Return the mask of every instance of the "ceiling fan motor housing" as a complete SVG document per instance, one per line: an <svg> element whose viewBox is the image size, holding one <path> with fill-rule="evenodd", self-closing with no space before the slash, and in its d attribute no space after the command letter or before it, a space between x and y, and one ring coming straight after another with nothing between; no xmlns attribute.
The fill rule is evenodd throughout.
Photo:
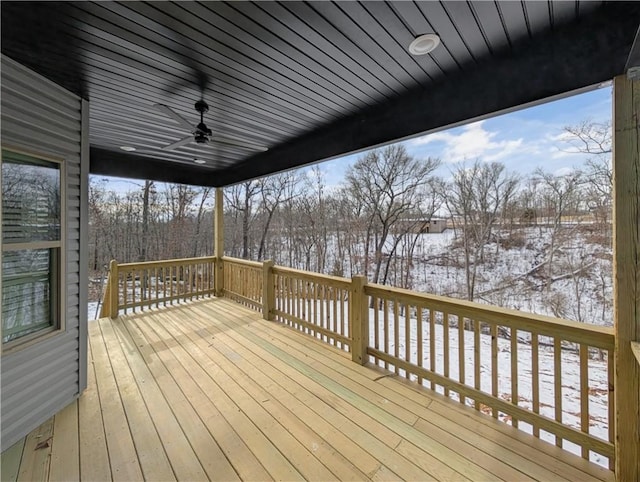
<svg viewBox="0 0 640 482"><path fill-rule="evenodd" d="M206 113L209 109L208 105L204 100L200 100L195 103L195 109L202 114Z"/></svg>
<svg viewBox="0 0 640 482"><path fill-rule="evenodd" d="M205 133L198 131L194 134L194 139L196 143L200 144L204 144L208 143L209 139L209 135Z"/></svg>

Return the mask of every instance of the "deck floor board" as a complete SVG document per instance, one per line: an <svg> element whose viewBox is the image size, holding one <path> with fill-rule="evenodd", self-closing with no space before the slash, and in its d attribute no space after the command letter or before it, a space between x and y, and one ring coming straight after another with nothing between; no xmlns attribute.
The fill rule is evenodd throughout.
<svg viewBox="0 0 640 482"><path fill-rule="evenodd" d="M613 480L613 473L450 400L377 369L352 363L347 354L278 323L263 321L261 315L227 300L215 299L89 323L88 387L82 397L29 435L22 444L3 454L3 460L21 461L12 469L18 479L149 480L401 480ZM49 442L46 447L34 448L45 437Z"/></svg>

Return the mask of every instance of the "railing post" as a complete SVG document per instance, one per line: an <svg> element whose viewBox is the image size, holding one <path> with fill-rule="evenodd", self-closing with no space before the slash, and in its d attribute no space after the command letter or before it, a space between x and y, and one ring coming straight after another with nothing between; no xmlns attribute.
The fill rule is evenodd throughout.
<svg viewBox="0 0 640 482"><path fill-rule="evenodd" d="M273 271L274 261L272 260L265 260L263 264L262 293L262 301L263 319L271 321L274 319L275 298L274 279Z"/></svg>
<svg viewBox="0 0 640 482"><path fill-rule="evenodd" d="M365 287L367 283L367 277L359 275L352 277L352 287L350 295L350 307L349 312L351 320L350 327L350 333L352 342L351 346L352 360L360 365L364 365L368 360L367 350L369 338L369 312L367 300L365 293Z"/></svg>
<svg viewBox="0 0 640 482"><path fill-rule="evenodd" d="M100 318L105 318L110 317L111 299L110 291L111 277L110 272L107 278L107 283L105 291L102 299L102 303L100 313Z"/></svg>
<svg viewBox="0 0 640 482"><path fill-rule="evenodd" d="M222 297L224 292L224 263L223 259L224 253L224 197L222 188L216 188L215 195L214 229L214 254L216 258L216 268L214 282L215 296Z"/></svg>
<svg viewBox="0 0 640 482"><path fill-rule="evenodd" d="M640 391L640 368L633 354L631 342L640 341L640 232L639 228L640 210L640 156L638 148L640 141L640 80L632 80L624 75L614 78L613 153L613 190L614 194L613 227L614 231L613 246L615 354L615 373L614 390L616 417L615 434L616 457L615 472L617 481L636 481L640 480Z"/></svg>
<svg viewBox="0 0 640 482"><path fill-rule="evenodd" d="M216 257L215 264L214 284L215 296L218 297L222 297L224 288L224 268L223 261L222 257Z"/></svg>
<svg viewBox="0 0 640 482"><path fill-rule="evenodd" d="M109 303L110 301L110 317L113 319L117 318L119 310L118 308L119 300L119 286L118 265L116 260L111 260L110 263L109 288L110 298Z"/></svg>

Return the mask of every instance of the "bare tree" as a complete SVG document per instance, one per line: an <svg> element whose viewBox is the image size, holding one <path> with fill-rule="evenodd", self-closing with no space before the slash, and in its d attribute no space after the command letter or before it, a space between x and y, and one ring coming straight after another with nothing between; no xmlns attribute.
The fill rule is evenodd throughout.
<svg viewBox="0 0 640 482"><path fill-rule="evenodd" d="M604 122L595 122L588 119L574 126L564 127L565 135L562 140L569 146L568 152L589 155L584 171L585 190L584 194L589 208L596 220L606 232L611 231L607 226L611 217L612 201L613 176L611 163L612 145L612 128L610 119Z"/></svg>
<svg viewBox="0 0 640 482"><path fill-rule="evenodd" d="M403 145L394 145L371 151L357 160L355 164L349 168L346 178L350 193L364 208L364 214L367 218L367 253L372 234L375 247L374 257L375 269L371 280L376 283L380 282L385 248L393 224L405 217L417 212L420 202L421 187L425 184L433 172L439 165L439 160L430 158L417 159L409 155ZM386 264L390 262L391 256L388 255Z"/></svg>
<svg viewBox="0 0 640 482"><path fill-rule="evenodd" d="M208 203L214 188L208 187L203 187L198 190L198 194L199 200L196 219L192 256L195 257L200 254L200 237L202 230L202 225L205 215L207 207L211 207Z"/></svg>
<svg viewBox="0 0 640 482"><path fill-rule="evenodd" d="M550 243L547 261L547 274L546 285L549 290L553 275L553 263L554 257L557 247L558 238L562 225L564 216L569 212L571 207L575 208L578 201L579 190L582 182L582 172L575 170L563 175L556 175L546 172L541 169L537 169L533 175L539 180L547 210L547 216L550 221Z"/></svg>
<svg viewBox="0 0 640 482"><path fill-rule="evenodd" d="M261 200L260 207L263 217L257 258L260 260L264 257L267 237L274 215L281 204L295 197L295 186L298 181L295 172L291 171L259 179L259 190Z"/></svg>
<svg viewBox="0 0 640 482"><path fill-rule="evenodd" d="M596 122L589 120L585 120L578 124L573 126L567 126L564 128L565 134L562 139L569 147L568 152L580 153L596 155L604 155L611 154L612 150L612 128L610 120L603 122Z"/></svg>
<svg viewBox="0 0 640 482"><path fill-rule="evenodd" d="M153 181L146 180L143 188L142 223L142 231L140 239L141 246L140 250L139 261L147 261L147 254L149 242L149 224L150 220L149 207L150 199L154 185Z"/></svg>
<svg viewBox="0 0 640 482"><path fill-rule="evenodd" d="M467 298L473 302L475 294L478 270L478 265L484 261L485 246L490 241L493 230L500 216L514 194L519 181L515 174L506 172L504 165L496 162L486 163L476 160L474 164L469 167L462 165L453 173L453 180L446 185L446 191L442 194L455 226L461 229L465 266Z"/></svg>
<svg viewBox="0 0 640 482"><path fill-rule="evenodd" d="M241 230L242 248L241 255L243 259L248 259L250 255L250 247L249 243L250 239L250 225L255 216L256 206L256 198L260 195L261 185L260 181L250 180L224 189L225 200L228 206L240 214L241 220Z"/></svg>

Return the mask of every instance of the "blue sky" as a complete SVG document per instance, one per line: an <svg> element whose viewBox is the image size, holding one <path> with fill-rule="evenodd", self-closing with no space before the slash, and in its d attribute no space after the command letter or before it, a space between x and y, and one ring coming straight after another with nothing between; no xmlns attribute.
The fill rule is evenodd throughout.
<svg viewBox="0 0 640 482"><path fill-rule="evenodd" d="M576 125L585 120L604 122L612 118L612 89L609 84L595 90L494 117L462 126L418 137L402 142L410 154L417 157L437 157L443 162L436 174L445 178L449 177L452 169L461 163L472 162L477 159L488 162L497 161L504 163L508 169L525 175L540 167L549 172L560 173L574 167L578 167L585 162L586 156L568 152L572 148L562 140L565 126ZM347 169L362 153L333 160L320 164L328 185L333 186L342 183Z"/></svg>
<svg viewBox="0 0 640 482"><path fill-rule="evenodd" d="M501 161L510 170L524 175L539 167L554 173L561 173L573 167L579 167L586 160L585 156L569 152L570 148L562 139L565 126L578 124L585 120L604 122L611 119L612 107L612 89L609 84L589 92L572 96L454 128L402 141L410 154L417 157L435 157L441 159L442 164L436 174L446 179L459 163L472 162L477 159L484 161ZM324 162L318 165L324 174L327 186L334 187L342 183L347 169L363 152ZM132 189L140 181L127 181L110 178L109 188L123 191Z"/></svg>

